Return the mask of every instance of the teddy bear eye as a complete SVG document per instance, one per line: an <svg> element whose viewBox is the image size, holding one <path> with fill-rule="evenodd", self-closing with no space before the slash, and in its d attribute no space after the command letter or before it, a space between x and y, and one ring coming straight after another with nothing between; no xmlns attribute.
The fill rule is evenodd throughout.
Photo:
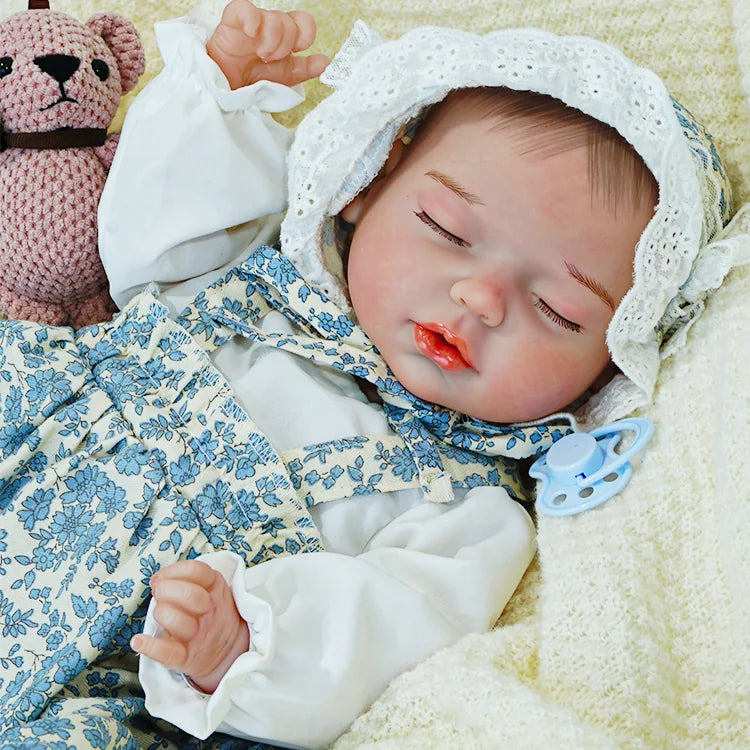
<svg viewBox="0 0 750 750"><path fill-rule="evenodd" d="M0 78L4 77L10 74L12 70L13 60L11 57L5 56L0 58Z"/></svg>
<svg viewBox="0 0 750 750"><path fill-rule="evenodd" d="M109 76L110 72L109 65L108 67L107 63L100 59L94 59L91 64L92 68L94 72L101 81L106 81Z"/></svg>

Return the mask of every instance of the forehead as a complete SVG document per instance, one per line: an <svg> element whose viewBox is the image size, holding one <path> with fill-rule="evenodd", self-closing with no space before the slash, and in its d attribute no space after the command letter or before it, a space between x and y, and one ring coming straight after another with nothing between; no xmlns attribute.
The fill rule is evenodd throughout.
<svg viewBox="0 0 750 750"><path fill-rule="evenodd" d="M405 162L411 162L417 159L434 158L444 155L454 154L456 158L482 148L489 149L491 153L508 141L506 134L492 132L493 122L484 117L476 106L463 106L448 100L437 105L429 112L420 125L411 144L407 148Z"/></svg>
<svg viewBox="0 0 750 750"><path fill-rule="evenodd" d="M530 118L511 117L506 121L502 114L489 111L477 98L458 92L434 107L421 124L412 143L407 149L405 163L441 160L448 164L474 163L476 180L484 174L499 170L500 174L509 174L515 170L554 173L558 160L548 158L564 151L579 151L572 163L585 161L586 139L568 140L564 148L527 148L527 134ZM533 136L536 140L556 138L554 127L548 127Z"/></svg>
<svg viewBox="0 0 750 750"><path fill-rule="evenodd" d="M537 161L544 161L560 153L585 149L591 192L594 200L607 210L634 210L645 204L650 211L658 201L658 186L653 176L638 153L616 129L548 95L507 89L478 88L455 91L428 113L421 128L417 131L416 146L422 141L433 144L444 140L458 154L463 148L462 141L445 137L453 131L464 129L466 139L479 139L490 154L511 150Z"/></svg>
<svg viewBox="0 0 750 750"><path fill-rule="evenodd" d="M518 91L505 88L483 87L456 90L428 111L417 133L418 137L424 137L433 130L441 131L455 127L457 123L470 121L484 123L504 134L522 153L538 153L540 157L584 145L590 145L593 138L606 137L624 142L622 138L614 129L553 97L529 91Z"/></svg>

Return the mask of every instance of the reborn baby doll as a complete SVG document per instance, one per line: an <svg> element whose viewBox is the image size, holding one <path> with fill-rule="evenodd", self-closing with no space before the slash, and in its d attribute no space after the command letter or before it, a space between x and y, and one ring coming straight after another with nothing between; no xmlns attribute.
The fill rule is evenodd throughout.
<svg viewBox="0 0 750 750"><path fill-rule="evenodd" d="M314 59L296 68L293 53L312 42L310 17L259 12L243 0L234 0L208 46L237 89L205 51L207 35L196 23L168 23L158 29L166 70L131 107L100 212L102 254L122 314L113 323L80 333L7 323L3 355L14 363L12 391L31 429L8 440L3 463L11 580L32 591L17 603L51 624L41 643L36 624L18 635L27 651L47 651L38 666L21 656L4 699L14 739L55 730L34 723L29 705L51 705L83 742L90 709L55 688L69 682L80 697L110 686L95 719L111 739L131 737L129 720L137 711L125 673L129 638L140 631L151 580L156 604L134 647L143 653L140 675L149 712L200 738L216 730L286 744L319 747L333 740L394 676L444 645L493 625L534 554L533 525L515 498L524 499L516 459L535 455L577 424L568 406L590 423L620 416L651 396L661 341L680 332L702 291L685 278L730 214L723 173L706 135L668 95L657 78L598 41L511 30L480 37L446 29L419 29L389 44L360 24L324 75L336 91L301 124L289 155L289 208L281 228L281 250L272 247L284 198L287 134L266 114L299 102L298 93L268 78L294 83L320 70ZM24 358L30 336L37 341L33 372ZM225 58L239 44L240 76ZM41 583L68 564L62 585ZM608 382L610 357L622 373ZM334 250L346 263L346 286Z"/></svg>

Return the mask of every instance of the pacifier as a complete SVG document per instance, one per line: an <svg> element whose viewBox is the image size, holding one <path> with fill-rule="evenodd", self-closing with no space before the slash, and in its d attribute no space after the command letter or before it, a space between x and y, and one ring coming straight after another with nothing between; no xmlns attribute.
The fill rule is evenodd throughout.
<svg viewBox="0 0 750 750"><path fill-rule="evenodd" d="M529 475L541 481L536 503L537 509L548 515L555 516L573 515L601 505L620 491L628 482L632 474L630 459L642 450L654 434L654 426L650 419L632 418L616 421L588 432L572 433L556 441L549 450L534 462L529 470ZM621 454L615 450L624 432L635 432L633 442Z"/></svg>

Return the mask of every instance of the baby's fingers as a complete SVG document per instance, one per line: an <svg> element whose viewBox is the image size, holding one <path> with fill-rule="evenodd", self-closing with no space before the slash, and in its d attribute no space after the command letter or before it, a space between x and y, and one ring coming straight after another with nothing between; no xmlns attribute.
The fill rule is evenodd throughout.
<svg viewBox="0 0 750 750"><path fill-rule="evenodd" d="M283 59L293 53L306 49L311 46L315 39L316 31L316 25L312 16L304 11L292 11L288 13L283 13L279 11L265 11L263 18L263 26L258 45L257 55L266 62L271 62Z"/></svg>
<svg viewBox="0 0 750 750"><path fill-rule="evenodd" d="M158 601L153 611L154 618L163 628L169 636L185 642L190 641L198 633L199 627L199 622L197 617L185 611L175 604L168 601L166 602Z"/></svg>
<svg viewBox="0 0 750 750"><path fill-rule="evenodd" d="M282 59L291 53L296 35L296 28L292 19L286 14L279 10L264 11L261 31L257 38L257 45L256 54L265 62Z"/></svg>
<svg viewBox="0 0 750 750"><path fill-rule="evenodd" d="M139 634L132 637L130 643L131 647L135 652L152 659L171 669L182 671L186 668L187 648L183 643L169 638L148 636L144 634Z"/></svg>
<svg viewBox="0 0 750 750"><path fill-rule="evenodd" d="M254 37L258 31L262 20L262 11L247 0L232 0L224 9L221 19L221 25L240 31L241 31L249 37Z"/></svg>
<svg viewBox="0 0 750 750"><path fill-rule="evenodd" d="M315 54L304 57L295 58L295 63L293 70L294 85L319 76L326 68L330 61L326 55L320 54Z"/></svg>
<svg viewBox="0 0 750 750"><path fill-rule="evenodd" d="M327 56L320 54L313 55L294 57L288 59L288 74L283 82L289 86L293 86L319 76L325 69L330 61Z"/></svg>
<svg viewBox="0 0 750 750"><path fill-rule="evenodd" d="M269 81L278 82L288 86L293 86L316 77L324 71L330 60L325 55L316 54L307 56L290 56L281 60L265 64L262 78Z"/></svg>
<svg viewBox="0 0 750 750"><path fill-rule="evenodd" d="M293 20L296 28L296 36L293 51L298 52L309 48L315 40L316 34L316 23L312 15L305 11L301 11L297 10L288 12L288 16Z"/></svg>
<svg viewBox="0 0 750 750"><path fill-rule="evenodd" d="M205 588L209 588L214 583L216 572L207 564L198 560L182 560L168 565L157 572L152 578L152 586L164 581L177 579L190 581Z"/></svg>
<svg viewBox="0 0 750 750"><path fill-rule="evenodd" d="M206 587L189 580L179 579L168 579L162 580L157 578L152 584L152 592L155 599L158 603L172 603L191 615L199 616L207 612L212 604L210 594Z"/></svg>

